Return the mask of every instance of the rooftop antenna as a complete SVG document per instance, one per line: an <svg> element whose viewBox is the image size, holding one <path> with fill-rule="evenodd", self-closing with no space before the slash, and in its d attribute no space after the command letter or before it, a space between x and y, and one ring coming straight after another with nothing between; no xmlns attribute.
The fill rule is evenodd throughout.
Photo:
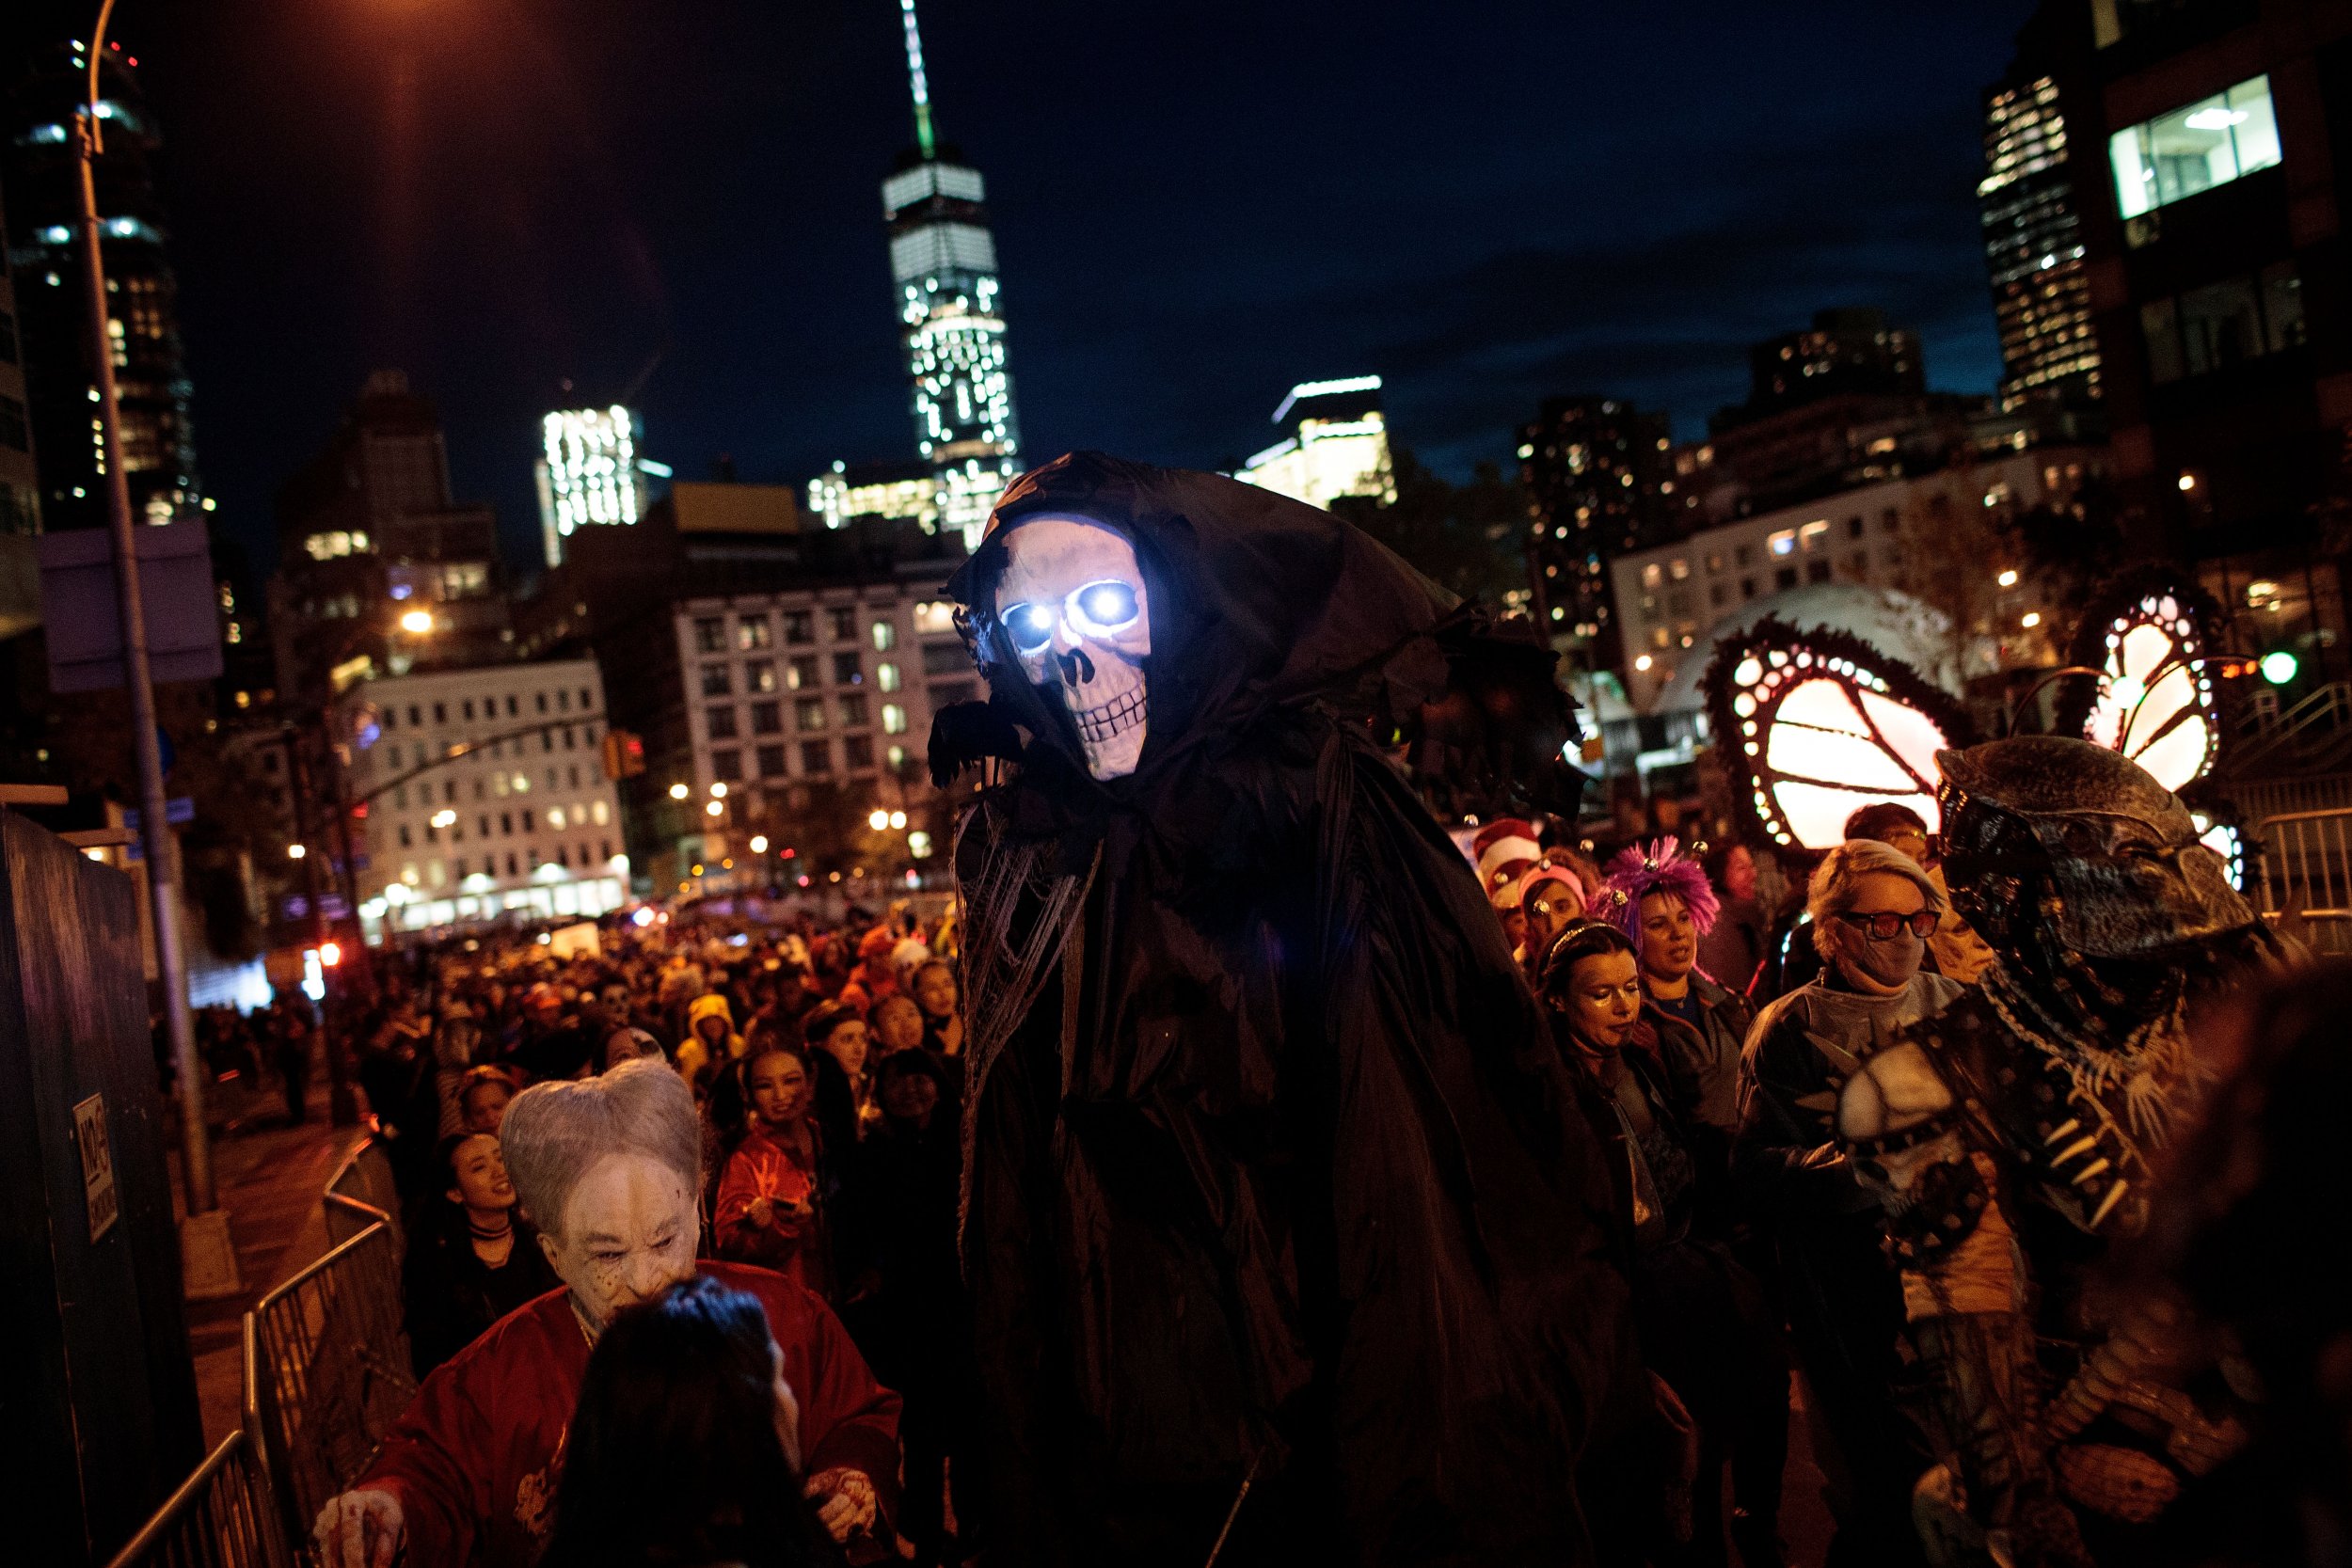
<svg viewBox="0 0 2352 1568"><path fill-rule="evenodd" d="M928 162L935 159L935 148L920 36L914 0L900 0L917 138L923 159Z"/></svg>

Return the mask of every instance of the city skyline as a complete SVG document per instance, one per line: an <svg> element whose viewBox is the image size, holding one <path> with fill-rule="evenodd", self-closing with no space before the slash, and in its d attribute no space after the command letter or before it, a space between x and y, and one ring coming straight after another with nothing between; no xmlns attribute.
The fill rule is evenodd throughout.
<svg viewBox="0 0 2352 1568"><path fill-rule="evenodd" d="M1670 410L1682 436L1740 393L1742 348L1834 303L1875 304L1920 330L1937 385L1990 392L2000 369L1976 223L1982 89L2007 68L2022 4L1995 15L1850 28L1842 8L1766 22L1729 10L1667 19L1502 17L1460 39L1379 8L1140 23L1057 8L1007 33L959 10L928 16L942 123L991 177L992 215L1019 320L1025 462L1084 444L1198 467L1238 461L1258 444L1264 387L1370 371L1386 376L1394 437L1443 474L1512 460L1512 434L1546 394L1599 392ZM402 368L445 408L457 490L494 501L510 558L529 555L538 529L530 464L548 408L617 398L642 376L651 454L693 478L725 451L744 477L799 483L837 458L889 459L906 446L905 385L870 193L907 135L900 14L882 0L784 24L743 10L688 39L649 36L642 18L570 34L530 9L504 21L436 9L314 17L326 51L300 74L269 64L306 41L263 17L210 34L132 0L118 25L141 51L167 138L165 170L209 491L222 498L218 525L267 559L267 496L326 434L326 419L375 367ZM1618 65L1581 115L1552 113L1542 63L1568 46ZM1301 28L1336 40L1311 73L1273 45ZM1799 71L1852 78L1853 92L1790 97ZM1413 92L1395 92L1396 61L1411 58ZM485 61L535 60L526 81Z"/></svg>

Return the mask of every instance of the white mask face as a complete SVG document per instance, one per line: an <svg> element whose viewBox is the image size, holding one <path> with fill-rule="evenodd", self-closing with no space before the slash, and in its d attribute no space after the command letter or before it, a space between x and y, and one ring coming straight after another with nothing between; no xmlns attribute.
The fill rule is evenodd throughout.
<svg viewBox="0 0 2352 1568"><path fill-rule="evenodd" d="M1090 773L1100 781L1133 773L1145 740L1148 712L1141 659L1151 653L1148 594L1130 543L1112 530L1076 518L1042 517L1024 522L1007 536L1008 565L997 590L997 614L1027 679L1056 690L1074 721Z"/></svg>

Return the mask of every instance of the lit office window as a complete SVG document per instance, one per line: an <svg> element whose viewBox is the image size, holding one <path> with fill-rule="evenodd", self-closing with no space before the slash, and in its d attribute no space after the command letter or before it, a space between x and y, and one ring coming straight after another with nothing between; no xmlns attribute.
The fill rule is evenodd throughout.
<svg viewBox="0 0 2352 1568"><path fill-rule="evenodd" d="M2267 76L2245 80L2222 92L2112 135L2110 155L2122 216L2129 219L2281 162Z"/></svg>

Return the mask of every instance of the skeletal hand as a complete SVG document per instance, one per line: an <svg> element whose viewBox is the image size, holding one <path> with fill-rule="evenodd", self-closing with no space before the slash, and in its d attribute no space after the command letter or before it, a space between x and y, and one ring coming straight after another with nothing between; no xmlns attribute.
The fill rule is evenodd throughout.
<svg viewBox="0 0 2352 1568"><path fill-rule="evenodd" d="M391 1494L378 1490L360 1490L345 1493L327 1500L313 1526L313 1535L324 1568L391 1568L405 1542L405 1519L400 1504Z"/></svg>
<svg viewBox="0 0 2352 1568"><path fill-rule="evenodd" d="M878 1515L878 1501L872 1481L864 1472L847 1467L834 1467L809 1478L803 1492L812 1498L822 1498L818 1518L837 1544L874 1525Z"/></svg>

